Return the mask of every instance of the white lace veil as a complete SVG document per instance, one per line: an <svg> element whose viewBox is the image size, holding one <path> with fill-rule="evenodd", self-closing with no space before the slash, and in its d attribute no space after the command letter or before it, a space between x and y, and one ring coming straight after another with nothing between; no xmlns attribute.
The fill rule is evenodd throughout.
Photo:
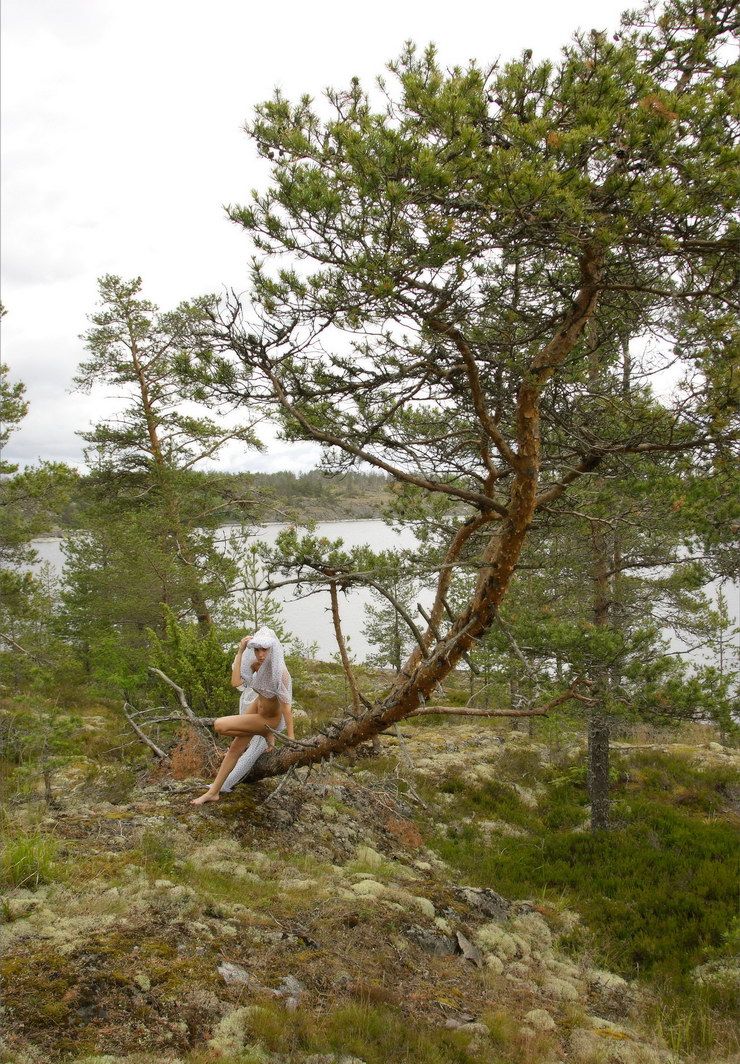
<svg viewBox="0 0 740 1064"><path fill-rule="evenodd" d="M268 627L262 627L253 636L242 654L240 673L246 687L268 698L277 698L282 702L290 704L292 700L292 681L285 664L284 650L274 631ZM267 657L254 673L252 667L256 660L254 649L268 649Z"/></svg>

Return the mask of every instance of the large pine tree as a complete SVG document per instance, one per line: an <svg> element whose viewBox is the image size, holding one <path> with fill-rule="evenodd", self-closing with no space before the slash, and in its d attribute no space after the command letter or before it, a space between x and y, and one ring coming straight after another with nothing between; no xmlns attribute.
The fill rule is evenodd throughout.
<svg viewBox="0 0 740 1064"><path fill-rule="evenodd" d="M737 256L735 123L732 110L734 6L725 0L673 1L626 17L613 38L598 30L577 35L555 63L534 61L531 53L484 70L474 64L446 72L433 49L403 51L377 105L355 79L345 91L330 91L322 109L306 97L293 104L279 93L260 107L248 129L262 155L273 162L271 184L248 205L229 210L261 253L252 271L253 308L232 301L211 310L215 327L193 378L209 378L214 394L276 410L289 438L319 442L336 469L366 463L392 476L411 514L426 513L448 528L429 625L388 694L358 717L336 722L306 746L264 759L257 772L271 773L355 744L416 710L492 622L507 592L530 528L542 510L561 505L571 487L617 459L628 469L635 456L683 452L717 456L727 444L737 396L730 368L737 332L733 321ZM625 337L632 337L634 372L643 375L673 361L684 363L695 379L655 405L615 395L614 370ZM477 574L471 595L450 620L444 606L454 569L474 559ZM615 402L623 406L621 418L607 417ZM657 352L647 340L659 333Z"/></svg>

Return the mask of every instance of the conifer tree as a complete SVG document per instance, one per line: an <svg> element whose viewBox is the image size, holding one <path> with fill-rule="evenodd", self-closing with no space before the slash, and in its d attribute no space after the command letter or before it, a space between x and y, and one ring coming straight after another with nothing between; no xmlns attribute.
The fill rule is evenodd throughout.
<svg viewBox="0 0 740 1064"><path fill-rule="evenodd" d="M209 306L212 325L189 369L192 379L209 383L212 395L276 411L287 438L321 443L329 469L347 469L363 463L392 476L408 520L425 519L446 531L429 623L389 692L361 714L352 714L302 749L273 754L256 771L270 774L356 744L415 711L493 622L505 599L530 530L546 509L563 505L571 488L600 476L610 461L627 468L651 455L687 453L715 463L732 441L738 389L730 368L736 343L736 131L732 108L734 7L728 0L670 1L625 16L616 35L595 30L576 35L556 62L534 60L531 51L505 64L444 69L434 50L404 49L377 104L355 78L345 90L328 92L326 114L306 96L293 104L280 93L259 107L247 130L273 170L269 186L248 205L229 209L258 250L252 273L252 307L234 298ZM633 338L631 361L639 374L677 360L694 372L694 381L660 402L615 395L614 379L624 337ZM469 599L448 619L444 606L455 569L473 564L476 574ZM653 331L662 335L657 356L646 339Z"/></svg>
<svg viewBox="0 0 740 1064"><path fill-rule="evenodd" d="M213 477L204 477L197 467L216 456L231 439L259 447L250 424L245 420L228 427L204 415L195 390L182 390L176 367L187 342L181 311L163 313L142 295L141 278L125 281L109 274L99 280L100 303L83 338L91 357L81 363L75 382L87 393L105 387L124 403L119 413L99 422L83 434L90 471L86 517L87 532L68 548L67 602L80 621L85 610L102 614L136 628L143 635L148 626L161 627L156 618L161 602L182 615L191 611L204 631L212 624L213 604L227 595L236 572L232 558L221 548L219 530L227 503ZM240 500L228 499L231 511Z"/></svg>

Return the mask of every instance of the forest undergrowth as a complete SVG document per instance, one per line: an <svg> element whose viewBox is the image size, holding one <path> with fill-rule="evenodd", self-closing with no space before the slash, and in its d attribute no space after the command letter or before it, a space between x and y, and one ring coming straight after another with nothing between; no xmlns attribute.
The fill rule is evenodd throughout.
<svg viewBox="0 0 740 1064"><path fill-rule="evenodd" d="M367 750L314 770L308 778L245 785L203 813L188 806L199 780L158 770L111 702L58 706L31 695L2 702L3 776L2 904L6 1035L3 1060L20 1062L88 1059L233 1061L504 1062L730 1060L736 1051L738 778L736 754L710 729L688 724L671 730L624 725L613 745L613 830L590 833L581 725L576 715L536 721L524 732L503 721L419 717L383 737L380 757ZM296 686L297 734L307 734L344 702L340 666L313 663ZM66 739L51 757L34 733L42 709ZM243 972L243 982L228 983L219 968L227 961ZM299 986L292 1006L279 988L288 976ZM448 701L463 700L463 688L448 692Z"/></svg>

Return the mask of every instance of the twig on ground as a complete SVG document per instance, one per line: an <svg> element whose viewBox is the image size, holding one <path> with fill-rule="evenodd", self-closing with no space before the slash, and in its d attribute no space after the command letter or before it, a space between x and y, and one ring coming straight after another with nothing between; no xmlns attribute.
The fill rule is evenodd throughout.
<svg viewBox="0 0 740 1064"><path fill-rule="evenodd" d="M266 804L276 796L287 781L293 774L295 766L291 765L287 772L276 788L267 796L261 804L264 806Z"/></svg>

